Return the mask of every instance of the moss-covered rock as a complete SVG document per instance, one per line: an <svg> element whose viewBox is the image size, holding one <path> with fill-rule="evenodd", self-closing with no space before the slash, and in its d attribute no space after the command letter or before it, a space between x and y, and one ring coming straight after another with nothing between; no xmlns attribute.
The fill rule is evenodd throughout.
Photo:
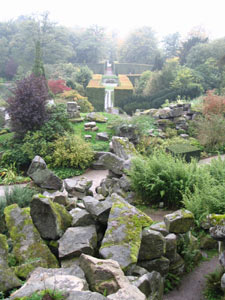
<svg viewBox="0 0 225 300"><path fill-rule="evenodd" d="M72 221L72 217L67 211L64 206L54 202L48 198L43 198L39 195L35 195L32 200L30 205L31 209L31 216L34 224L38 230L40 234L43 239L55 240L62 236L66 229L70 226Z"/></svg>
<svg viewBox="0 0 225 300"><path fill-rule="evenodd" d="M12 269L9 268L7 258L8 260L8 246L6 236L0 234L0 291L5 292L14 288L21 286L21 284L19 280L14 273Z"/></svg>
<svg viewBox="0 0 225 300"><path fill-rule="evenodd" d="M174 213L166 215L164 218L164 222L165 222L167 230L171 233L185 233L189 231L194 224L194 218L193 214L190 211L183 209L179 210L174 212Z"/></svg>
<svg viewBox="0 0 225 300"><path fill-rule="evenodd" d="M39 233L34 225L30 216L30 208L19 208L17 204L13 204L13 205L6 207L4 212L7 226L12 240L13 246L13 253L20 265L21 264L25 264L30 261L34 261L40 259L44 263L45 261L48 267L58 267L58 263L55 257L41 238Z"/></svg>
<svg viewBox="0 0 225 300"><path fill-rule="evenodd" d="M133 206L129 204L116 194L112 194L111 197L113 204L110 213L108 222L108 226L103 240L101 246L100 250L100 254L105 258L110 258L117 261L124 270L131 264L137 262L139 250L140 249L142 232L143 227L151 226L152 220L145 214L137 209Z"/></svg>
<svg viewBox="0 0 225 300"><path fill-rule="evenodd" d="M133 144L134 143L129 142L129 139L126 137L121 137L113 136L112 139L112 145L113 151L116 155L125 160L130 159L133 155L137 154L137 152Z"/></svg>

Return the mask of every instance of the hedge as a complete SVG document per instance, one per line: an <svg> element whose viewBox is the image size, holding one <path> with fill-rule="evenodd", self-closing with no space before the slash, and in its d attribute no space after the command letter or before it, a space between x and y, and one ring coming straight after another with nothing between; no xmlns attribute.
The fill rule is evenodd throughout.
<svg viewBox="0 0 225 300"><path fill-rule="evenodd" d="M102 76L101 74L94 74L87 87L87 93L88 99L94 107L95 111L104 111L105 92L105 86L104 88L101 84Z"/></svg>
<svg viewBox="0 0 225 300"><path fill-rule="evenodd" d="M105 71L105 63L103 62L101 63L75 63L74 65L78 67L87 66L88 66L88 68L92 70L94 74L101 74L103 75Z"/></svg>
<svg viewBox="0 0 225 300"><path fill-rule="evenodd" d="M113 66L113 70L117 75L120 74L141 74L146 71L149 70L151 70L152 66L150 65L145 64L127 63L114 63Z"/></svg>
<svg viewBox="0 0 225 300"><path fill-rule="evenodd" d="M141 74L128 74L127 76L133 85L134 86L137 80L138 81L139 81Z"/></svg>
<svg viewBox="0 0 225 300"><path fill-rule="evenodd" d="M133 86L128 77L124 75L120 75L118 76L119 82L119 86L114 88L114 106L119 107L121 107L121 103L124 103L125 99L127 101L129 101L129 98L131 98L133 94Z"/></svg>

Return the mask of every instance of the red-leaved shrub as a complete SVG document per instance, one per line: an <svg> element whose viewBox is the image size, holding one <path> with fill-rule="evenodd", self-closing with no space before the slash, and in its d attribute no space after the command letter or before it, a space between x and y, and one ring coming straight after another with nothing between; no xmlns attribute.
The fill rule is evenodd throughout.
<svg viewBox="0 0 225 300"><path fill-rule="evenodd" d="M208 92L207 90L207 94L204 99L203 104L203 113L206 115L216 114L216 115L225 113L225 97L221 96L215 94L213 90L209 90Z"/></svg>
<svg viewBox="0 0 225 300"><path fill-rule="evenodd" d="M56 95L57 94L65 92L63 91L67 91L71 90L71 88L67 86L66 87L66 83L65 80L59 79L57 80L49 80L48 82L48 86L52 93Z"/></svg>

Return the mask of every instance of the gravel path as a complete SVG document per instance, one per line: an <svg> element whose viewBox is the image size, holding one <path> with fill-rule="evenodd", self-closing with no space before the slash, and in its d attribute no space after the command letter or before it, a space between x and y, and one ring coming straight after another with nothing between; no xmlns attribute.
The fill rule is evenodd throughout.
<svg viewBox="0 0 225 300"><path fill-rule="evenodd" d="M205 299L203 295L202 294L206 280L204 276L205 275L212 272L219 266L218 262L218 258L217 256L208 261L202 262L199 266L195 268L195 270L186 275L183 279L181 285L178 289L174 290L166 295L164 295L163 300L203 300Z"/></svg>

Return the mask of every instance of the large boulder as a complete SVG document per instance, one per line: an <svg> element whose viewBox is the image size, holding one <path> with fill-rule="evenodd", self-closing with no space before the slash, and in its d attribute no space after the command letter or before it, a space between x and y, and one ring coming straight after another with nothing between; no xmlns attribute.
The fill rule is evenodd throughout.
<svg viewBox="0 0 225 300"><path fill-rule="evenodd" d="M39 170L44 170L48 167L47 166L44 160L39 156L35 156L30 165L27 172L28 176L29 176L35 172Z"/></svg>
<svg viewBox="0 0 225 300"><path fill-rule="evenodd" d="M193 214L189 211L184 209L181 209L165 216L164 217L164 221L166 225L167 230L171 233L185 233L189 231L194 225L194 218Z"/></svg>
<svg viewBox="0 0 225 300"><path fill-rule="evenodd" d="M135 144L139 143L140 135L139 133L136 125L130 124L121 124L116 130L116 135L121 137L125 137L129 139L129 141Z"/></svg>
<svg viewBox="0 0 225 300"><path fill-rule="evenodd" d="M153 272L145 274L133 281L132 284L136 286L141 292L145 294L148 299L162 300L163 296L164 285L164 281L159 272L153 271Z"/></svg>
<svg viewBox="0 0 225 300"><path fill-rule="evenodd" d="M106 290L108 295L117 292L121 288L125 287L130 283L122 271L119 265L116 261L110 259L106 260L96 258L88 255L82 254L80 258L80 266L83 270L87 279L89 286L92 291L95 291L103 294Z"/></svg>
<svg viewBox="0 0 225 300"><path fill-rule="evenodd" d="M134 146L129 140L128 138L124 137L113 136L112 139L112 145L113 151L116 155L125 160L127 160L131 158L135 153L136 155L136 150Z"/></svg>
<svg viewBox="0 0 225 300"><path fill-rule="evenodd" d="M217 241L221 241L224 242L225 240L225 226L218 225L210 228L210 233L211 237Z"/></svg>
<svg viewBox="0 0 225 300"><path fill-rule="evenodd" d="M21 284L19 280L16 276L11 268L9 268L8 263L8 246L6 236L0 234L0 291L5 292L7 291L18 287L22 285Z"/></svg>
<svg viewBox="0 0 225 300"><path fill-rule="evenodd" d="M27 281L20 289L16 291L10 296L10 300L24 297L28 297L35 292L48 289L57 290L64 292L69 296L74 292L79 291L83 291L87 290L87 283L85 279L83 271L78 267L73 268L47 269L42 268L38 268L33 271Z"/></svg>
<svg viewBox="0 0 225 300"><path fill-rule="evenodd" d="M116 155L112 153L108 152L100 157L99 162L100 163L105 166L108 170L112 171L114 174L118 175L122 175L124 171L124 169L128 168L126 163L125 160Z"/></svg>
<svg viewBox="0 0 225 300"><path fill-rule="evenodd" d="M7 226L13 245L13 253L17 260L19 264L24 264L29 265L29 261L34 261L38 259L40 260L40 266L52 268L58 268L58 263L56 257L52 254L47 246L41 238L39 232L33 224L32 220L30 216L30 209L26 208L20 209L16 203L5 208L4 212ZM28 271L31 271L30 267ZM26 269L24 271L26 274Z"/></svg>
<svg viewBox="0 0 225 300"><path fill-rule="evenodd" d="M67 258L78 257L83 253L93 255L97 244L97 236L96 229L94 225L89 225L91 226L79 227L70 227L59 240L59 257L62 258Z"/></svg>
<svg viewBox="0 0 225 300"><path fill-rule="evenodd" d="M68 197L68 193L65 189L64 191L58 191L51 193L50 193L46 191L43 194L43 196L49 197L52 201L62 205L67 206L69 204Z"/></svg>
<svg viewBox="0 0 225 300"><path fill-rule="evenodd" d="M146 299L145 295L135 286L130 284L125 287L118 290L119 291L115 293L108 296L107 299L114 300L144 300Z"/></svg>
<svg viewBox="0 0 225 300"><path fill-rule="evenodd" d="M96 220L104 224L107 224L108 219L110 210L112 206L112 202L107 200L103 201L99 201L94 198L90 196L86 196L88 197L84 197L83 201L86 209L94 218Z"/></svg>
<svg viewBox="0 0 225 300"><path fill-rule="evenodd" d="M137 264L146 269L150 272L154 271L158 272L163 276L167 275L169 271L169 267L170 263L169 259L166 259L168 258L162 256L162 257L151 260L145 261L141 261Z"/></svg>
<svg viewBox="0 0 225 300"><path fill-rule="evenodd" d="M29 168L27 173L29 176L34 182L36 184L40 187L44 189L56 190L60 190L62 187L62 180L58 177L51 171L47 168L46 164L43 159L39 156L35 156Z"/></svg>
<svg viewBox="0 0 225 300"><path fill-rule="evenodd" d="M149 228L145 228L142 232L141 247L140 245L139 255L138 257L139 261L144 260L150 260L156 258L158 258L165 254L166 248L166 244L165 239L161 233L150 229Z"/></svg>
<svg viewBox="0 0 225 300"><path fill-rule="evenodd" d="M67 300L107 300L107 298L100 294L95 292L87 291L73 291L75 292L70 292L69 298L68 296L66 299Z"/></svg>
<svg viewBox="0 0 225 300"><path fill-rule="evenodd" d="M61 237L68 227L70 227L72 221L72 217L67 211L64 206L61 205L52 201L48 198L46 198L40 195L35 195L31 202L30 209L31 207L30 213L34 224L38 230L40 234L43 239L56 240Z"/></svg>
<svg viewBox="0 0 225 300"><path fill-rule="evenodd" d="M117 261L124 270L131 264L136 263L138 259L138 255L141 243L142 232L142 228L152 225L152 220L146 215L128 203L116 194L112 194L111 197L113 204L110 212L107 229L99 251L100 255L105 258L111 258Z"/></svg>
<svg viewBox="0 0 225 300"><path fill-rule="evenodd" d="M70 213L72 217L72 222L71 226L74 227L81 226L85 226L94 225L95 223L95 221L91 214L86 210L85 209L75 208L70 211Z"/></svg>

